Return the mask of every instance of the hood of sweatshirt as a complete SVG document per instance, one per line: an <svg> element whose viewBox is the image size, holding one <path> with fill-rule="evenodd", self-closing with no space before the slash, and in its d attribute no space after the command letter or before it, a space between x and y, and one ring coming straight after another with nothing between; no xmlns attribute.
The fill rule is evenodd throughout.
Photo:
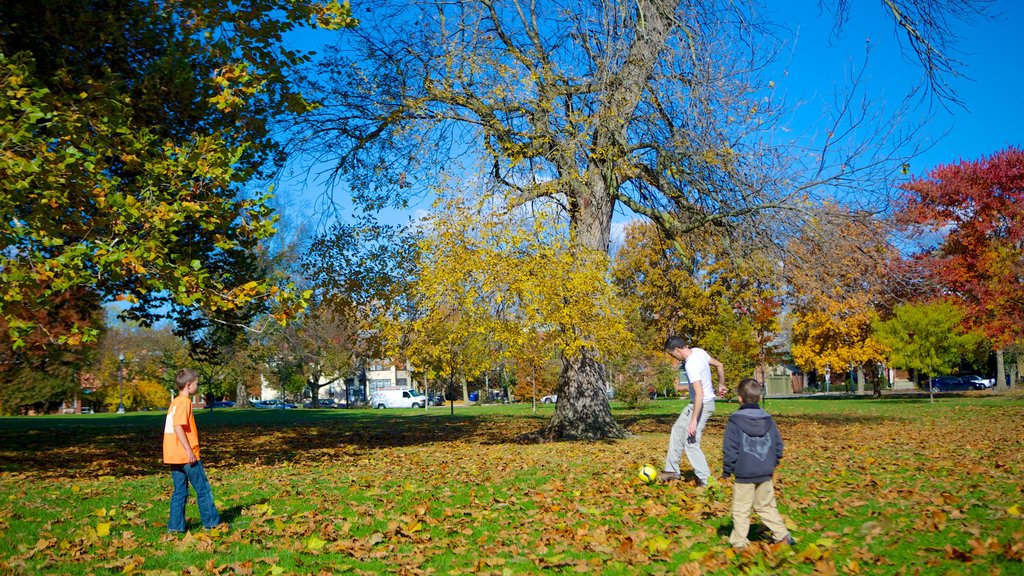
<svg viewBox="0 0 1024 576"><path fill-rule="evenodd" d="M730 420L734 421L744 433L752 437L758 437L767 435L770 429L771 420L771 416L761 408L754 405L744 405L736 412L730 416Z"/></svg>

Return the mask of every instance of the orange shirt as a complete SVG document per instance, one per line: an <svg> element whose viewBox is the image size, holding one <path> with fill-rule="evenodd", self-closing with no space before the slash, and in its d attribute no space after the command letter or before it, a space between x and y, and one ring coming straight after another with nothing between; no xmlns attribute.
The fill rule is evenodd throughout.
<svg viewBox="0 0 1024 576"><path fill-rule="evenodd" d="M163 441L163 463L168 464L186 464L190 462L185 447L180 444L174 429L174 425L181 425L197 459L199 459L199 445L198 434L192 409L191 399L186 395L179 395L172 401L166 417Z"/></svg>

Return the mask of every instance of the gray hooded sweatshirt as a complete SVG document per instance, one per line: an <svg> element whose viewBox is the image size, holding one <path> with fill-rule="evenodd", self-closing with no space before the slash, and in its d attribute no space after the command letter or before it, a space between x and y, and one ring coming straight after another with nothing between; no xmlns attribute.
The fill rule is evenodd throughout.
<svg viewBox="0 0 1024 576"><path fill-rule="evenodd" d="M771 479L775 468L783 454L783 442L774 421L771 416L756 404L745 404L729 417L723 440L723 476L734 475L737 483L761 483Z"/></svg>

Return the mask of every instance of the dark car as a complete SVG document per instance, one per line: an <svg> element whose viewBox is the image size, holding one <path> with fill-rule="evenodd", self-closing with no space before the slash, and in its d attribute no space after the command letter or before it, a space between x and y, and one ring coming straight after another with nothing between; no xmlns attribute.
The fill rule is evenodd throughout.
<svg viewBox="0 0 1024 576"><path fill-rule="evenodd" d="M428 393L428 404L434 406L443 406L445 402L443 394L438 393Z"/></svg>
<svg viewBox="0 0 1024 576"><path fill-rule="evenodd" d="M972 383L973 387L978 390L990 388L994 386L994 379L987 379L975 374L961 374L959 379Z"/></svg>
<svg viewBox="0 0 1024 576"><path fill-rule="evenodd" d="M941 376L930 379L929 384L933 392L962 391L971 390L976 387L972 381L962 379L956 376Z"/></svg>
<svg viewBox="0 0 1024 576"><path fill-rule="evenodd" d="M235 402L231 401L217 401L212 404L212 408L231 408L236 406Z"/></svg>
<svg viewBox="0 0 1024 576"><path fill-rule="evenodd" d="M322 398L318 400L316 407L323 409L330 409L339 407L334 399L326 398ZM303 408L313 408L312 400L303 404Z"/></svg>
<svg viewBox="0 0 1024 576"><path fill-rule="evenodd" d="M294 409L298 407L294 404L288 403L278 399L273 399L269 400L263 400L250 402L253 408L264 409Z"/></svg>

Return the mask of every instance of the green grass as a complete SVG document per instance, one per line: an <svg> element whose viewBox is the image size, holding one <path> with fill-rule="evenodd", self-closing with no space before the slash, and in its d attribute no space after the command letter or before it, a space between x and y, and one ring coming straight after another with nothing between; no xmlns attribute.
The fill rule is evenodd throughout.
<svg viewBox="0 0 1024 576"><path fill-rule="evenodd" d="M202 530L193 499L186 510L192 532L184 537L165 534L170 477L159 461L163 413L0 418L0 573L167 573L361 573L508 574L554 572L710 574L964 574L1024 574L1024 494L1020 485L1024 466L1024 400L979 394L937 400L769 400L766 408L775 415L786 443L786 456L775 477L780 507L799 543L793 547L775 547L760 541L739 556L728 548L730 486L717 484L704 492L685 482L647 486L636 481L636 469L645 462L661 466L670 426L683 406L680 400L655 402L645 410L631 411L614 404L613 412L634 436L619 442L521 444L516 437L544 425L554 407L520 405L428 410L320 410L262 411L233 409L197 414L204 460L222 517L233 524L229 532ZM720 470L722 429L735 404L720 403L703 442L713 470Z"/></svg>

